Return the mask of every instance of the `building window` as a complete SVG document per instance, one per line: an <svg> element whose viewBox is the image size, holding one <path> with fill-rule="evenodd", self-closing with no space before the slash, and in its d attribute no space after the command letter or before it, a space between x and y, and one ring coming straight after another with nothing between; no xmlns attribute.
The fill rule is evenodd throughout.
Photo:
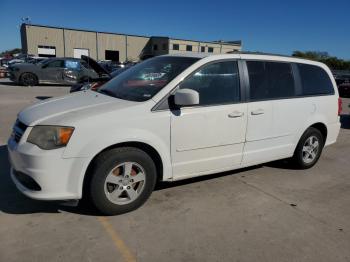
<svg viewBox="0 0 350 262"><path fill-rule="evenodd" d="M167 50L167 44L165 43L162 44L162 49L165 50Z"/></svg>
<svg viewBox="0 0 350 262"><path fill-rule="evenodd" d="M41 57L56 57L56 47L54 46L48 46L42 45L38 45L38 56Z"/></svg>
<svg viewBox="0 0 350 262"><path fill-rule="evenodd" d="M115 50L105 50L105 60L110 60L115 62L119 62L119 51Z"/></svg>
<svg viewBox="0 0 350 262"><path fill-rule="evenodd" d="M179 44L173 44L173 50L179 50Z"/></svg>
<svg viewBox="0 0 350 262"><path fill-rule="evenodd" d="M156 44L153 45L153 50L156 51L158 50L158 45Z"/></svg>
<svg viewBox="0 0 350 262"><path fill-rule="evenodd" d="M205 52L205 46L201 46L201 52Z"/></svg>
<svg viewBox="0 0 350 262"><path fill-rule="evenodd" d="M213 47L208 47L208 51L209 53L213 53L213 49L214 51Z"/></svg>
<svg viewBox="0 0 350 262"><path fill-rule="evenodd" d="M192 51L192 45L186 45L186 51Z"/></svg>

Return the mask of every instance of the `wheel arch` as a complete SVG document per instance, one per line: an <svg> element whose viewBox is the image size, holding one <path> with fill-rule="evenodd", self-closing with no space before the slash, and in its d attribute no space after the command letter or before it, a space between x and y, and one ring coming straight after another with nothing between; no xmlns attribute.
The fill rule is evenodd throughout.
<svg viewBox="0 0 350 262"><path fill-rule="evenodd" d="M39 79L38 75L32 72L27 71L23 72L22 72L19 77L18 80L19 78L20 83L24 84L22 82L22 78L24 74L32 74L34 77L35 75L35 77L37 81L37 83L39 83Z"/></svg>
<svg viewBox="0 0 350 262"><path fill-rule="evenodd" d="M157 172L157 182L161 181L163 180L164 166L163 161L158 151L152 146L146 143L142 142L135 141L131 141L129 142L123 142L114 144L109 146L105 148L99 152L93 157L89 163L84 175L82 185L82 197L84 197L84 192L86 192L86 189L89 184L92 177L92 170L94 163L98 156L107 151L115 148L128 147L138 148L146 153L151 157L154 162L156 166Z"/></svg>
<svg viewBox="0 0 350 262"><path fill-rule="evenodd" d="M326 143L328 131L327 127L324 123L320 122L316 122L318 123L315 123L308 127L306 130L311 127L319 130L323 136L324 140L324 143Z"/></svg>

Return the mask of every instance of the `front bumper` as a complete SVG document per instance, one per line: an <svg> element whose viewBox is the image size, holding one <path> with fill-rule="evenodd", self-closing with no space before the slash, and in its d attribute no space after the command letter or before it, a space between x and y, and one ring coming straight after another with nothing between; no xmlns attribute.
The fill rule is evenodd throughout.
<svg viewBox="0 0 350 262"><path fill-rule="evenodd" d="M21 141L18 144L12 137L8 141L9 160L11 164L11 178L19 190L28 197L41 200L65 200L80 199L82 196L82 183L86 168L88 164L86 158L62 158L64 148L53 150L43 150L32 144ZM22 173L34 180L40 187L40 190L34 190L27 187L17 179L15 173Z"/></svg>

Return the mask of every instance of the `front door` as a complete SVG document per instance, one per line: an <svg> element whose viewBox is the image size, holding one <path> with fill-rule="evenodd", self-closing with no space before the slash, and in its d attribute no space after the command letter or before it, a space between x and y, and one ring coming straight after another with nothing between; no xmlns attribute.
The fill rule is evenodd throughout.
<svg viewBox="0 0 350 262"><path fill-rule="evenodd" d="M174 179L222 171L240 165L242 159L242 155L245 137L247 118L247 103L241 103L240 84L237 61L223 61L206 65L183 81L178 88L192 89L199 92L200 104L192 107L184 107L172 112L171 119L171 150Z"/></svg>
<svg viewBox="0 0 350 262"><path fill-rule="evenodd" d="M63 81L64 61L65 60L54 60L52 61L47 63L43 66L41 71L40 74L41 75L40 80L42 80L46 82L55 83L62 83Z"/></svg>

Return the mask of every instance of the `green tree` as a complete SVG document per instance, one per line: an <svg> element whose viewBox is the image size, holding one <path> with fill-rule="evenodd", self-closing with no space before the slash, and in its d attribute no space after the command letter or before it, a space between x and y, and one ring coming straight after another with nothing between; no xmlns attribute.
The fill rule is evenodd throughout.
<svg viewBox="0 0 350 262"><path fill-rule="evenodd" d="M8 55L12 55L11 56L15 54L21 53L22 51L22 49L20 48L16 48L8 50L7 50L0 53L0 56Z"/></svg>
<svg viewBox="0 0 350 262"><path fill-rule="evenodd" d="M317 61L324 63L332 69L335 70L350 70L350 61L345 61L347 60L340 59L334 56L330 56L327 52L309 51L304 52L300 51L294 51L292 55L293 57L297 57L304 58Z"/></svg>

